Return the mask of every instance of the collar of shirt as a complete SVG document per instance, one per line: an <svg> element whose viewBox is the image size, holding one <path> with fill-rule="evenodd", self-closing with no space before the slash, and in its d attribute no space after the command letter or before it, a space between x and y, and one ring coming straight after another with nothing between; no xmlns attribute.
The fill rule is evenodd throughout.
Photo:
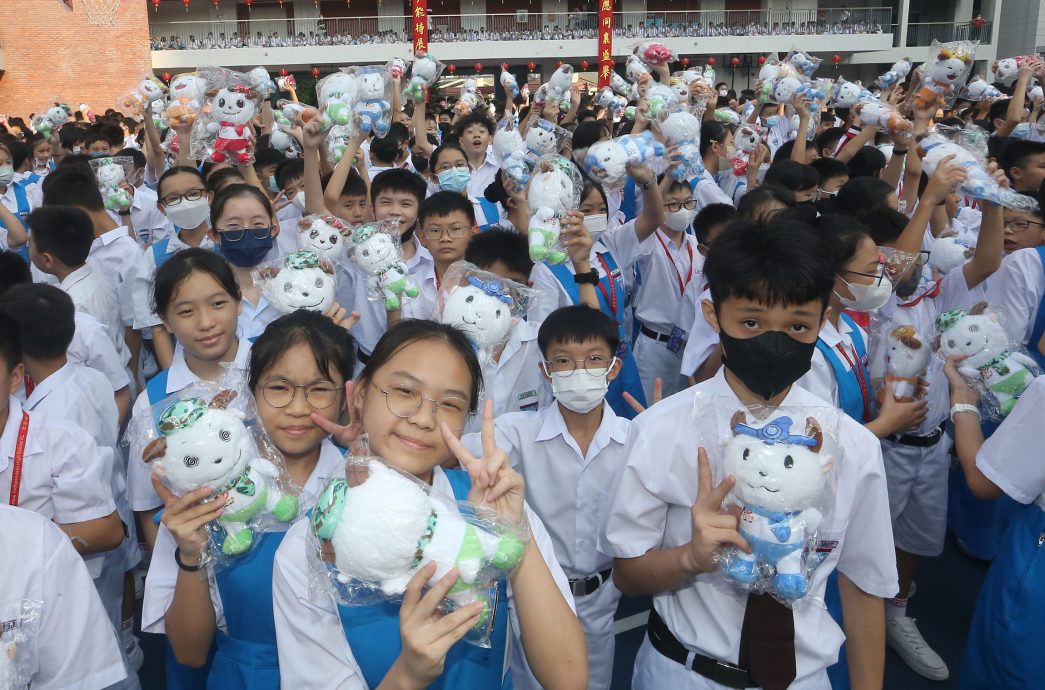
<svg viewBox="0 0 1045 690"><path fill-rule="evenodd" d="M523 343L536 340L539 328L539 324L520 319L516 319L509 333L508 339L494 367L495 371L500 369L506 365L516 353L520 351L523 347Z"/></svg>
<svg viewBox="0 0 1045 690"><path fill-rule="evenodd" d="M843 342L842 334L848 334L851 330L848 324L845 320L841 320L841 332L837 329L831 320L826 320L818 336L823 342L832 348Z"/></svg>
<svg viewBox="0 0 1045 690"><path fill-rule="evenodd" d="M59 283L59 287L64 291L67 292L78 283L87 278L93 273L89 265L85 263L84 265L70 273Z"/></svg>
<svg viewBox="0 0 1045 690"><path fill-rule="evenodd" d="M67 362L66 364L42 381L37 382L32 393L26 400L25 407L30 412L46 397L53 391L61 389L70 378L74 375L75 371L71 363Z"/></svg>
<svg viewBox="0 0 1045 690"><path fill-rule="evenodd" d="M17 442L17 438L22 418L23 408L19 400L14 396L9 396L9 403L8 418L0 437L0 472L6 470L9 463L14 458ZM33 433L33 426L31 422L29 432L27 436L24 454L27 456L41 453L43 448L37 434Z"/></svg>
<svg viewBox="0 0 1045 690"><path fill-rule="evenodd" d="M201 379L188 368L183 347L179 342L175 347L171 366L168 373L166 391L168 395L178 391ZM236 355L232 363L232 367L245 370L248 366L251 344L246 338L240 338Z"/></svg>
<svg viewBox="0 0 1045 690"><path fill-rule="evenodd" d="M603 417L589 447L585 463L594 457L610 444L610 440L622 445L627 441L629 425L627 420L617 416L609 405L604 400L603 407ZM538 442L551 440L561 435L568 442L572 440L557 402L537 412L542 417L541 424L534 440ZM575 371L573 375L585 375Z"/></svg>
<svg viewBox="0 0 1045 690"><path fill-rule="evenodd" d="M122 237L129 237L127 226L121 226L109 231L108 231L97 237L95 239L93 244L100 241L101 245L107 246L118 240Z"/></svg>
<svg viewBox="0 0 1045 690"><path fill-rule="evenodd" d="M132 209L143 211L150 211L156 209L157 197L155 191L144 185L135 188L132 201Z"/></svg>
<svg viewBox="0 0 1045 690"><path fill-rule="evenodd" d="M165 253L169 255L178 251L190 248L188 244L181 240L179 233L170 233ZM208 235L205 234L202 239L198 247L202 249L213 249L215 245Z"/></svg>

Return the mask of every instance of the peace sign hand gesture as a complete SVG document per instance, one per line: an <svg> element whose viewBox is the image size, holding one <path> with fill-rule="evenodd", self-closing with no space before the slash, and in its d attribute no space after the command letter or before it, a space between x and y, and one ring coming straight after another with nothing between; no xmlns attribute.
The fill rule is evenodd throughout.
<svg viewBox="0 0 1045 690"><path fill-rule="evenodd" d="M713 571L717 566L715 558L716 551L725 545L732 544L750 554L750 547L738 531L739 507L734 506L728 509L722 509L722 503L736 482L734 476L729 476L713 488L713 479L709 461L705 449L701 447L698 452L699 480L699 488L696 500L691 509L692 533L689 549L684 556L686 567L691 572L704 573Z"/></svg>

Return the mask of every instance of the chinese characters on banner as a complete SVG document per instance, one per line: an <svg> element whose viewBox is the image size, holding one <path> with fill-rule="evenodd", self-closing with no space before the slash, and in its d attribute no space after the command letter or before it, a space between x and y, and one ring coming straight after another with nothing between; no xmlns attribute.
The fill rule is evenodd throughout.
<svg viewBox="0 0 1045 690"><path fill-rule="evenodd" d="M600 89L610 85L610 80L614 65L612 54L613 10L613 0L599 0L600 6L598 15L599 29L598 64L598 85Z"/></svg>
<svg viewBox="0 0 1045 690"><path fill-rule="evenodd" d="M412 0L413 48L413 53L424 53L428 52L428 31L427 8L427 0Z"/></svg>

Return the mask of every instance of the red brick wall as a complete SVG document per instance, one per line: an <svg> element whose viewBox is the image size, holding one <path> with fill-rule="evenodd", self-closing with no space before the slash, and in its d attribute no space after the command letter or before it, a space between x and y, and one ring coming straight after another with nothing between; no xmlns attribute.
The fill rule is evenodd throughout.
<svg viewBox="0 0 1045 690"><path fill-rule="evenodd" d="M119 0L116 27L91 26L87 23L82 0L71 0L72 10L64 0L3 0L3 15L0 21L0 50L3 54L4 71L0 77L0 113L25 117L55 101L68 103L74 108L86 101L96 113L104 112L143 75L151 71L148 16L149 6L145 0Z"/></svg>

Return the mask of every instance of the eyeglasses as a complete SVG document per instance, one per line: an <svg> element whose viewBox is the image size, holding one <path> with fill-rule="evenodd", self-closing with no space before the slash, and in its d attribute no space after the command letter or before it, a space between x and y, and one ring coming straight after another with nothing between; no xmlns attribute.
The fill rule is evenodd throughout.
<svg viewBox="0 0 1045 690"><path fill-rule="evenodd" d="M304 389L305 400L313 409L326 409L336 401L340 389L331 381L320 381L308 384L295 385L285 379L277 379L262 386L262 395L267 404L274 408L284 408L290 405L294 400L298 389Z"/></svg>
<svg viewBox="0 0 1045 690"><path fill-rule="evenodd" d="M206 191L202 189L193 189L183 194L172 194L164 196L161 200L164 205L169 207L178 205L183 200L190 201L194 201L198 200L204 196Z"/></svg>
<svg viewBox="0 0 1045 690"><path fill-rule="evenodd" d="M439 240L444 234L448 234L451 239L458 239L464 236L469 228L466 226L456 225L448 228L432 227L424 229L425 238L431 240Z"/></svg>
<svg viewBox="0 0 1045 690"><path fill-rule="evenodd" d="M838 272L842 273L856 275L874 279L875 280L874 285L880 285L886 274L885 265L883 260L879 265L879 269L876 274L872 274L844 269Z"/></svg>
<svg viewBox="0 0 1045 690"><path fill-rule="evenodd" d="M838 190L833 192L829 192L821 188L817 188L814 198L816 200L827 198L832 198L838 195Z"/></svg>
<svg viewBox="0 0 1045 690"><path fill-rule="evenodd" d="M241 241L248 232L252 238L256 240L262 240L268 238L271 233L271 226L253 226L249 228L241 228L237 226L231 226L217 230L225 240L231 242L236 242Z"/></svg>
<svg viewBox="0 0 1045 690"><path fill-rule="evenodd" d="M468 401L458 396L448 396L440 400L425 398L420 390L408 384L396 384L385 390L375 383L371 383L385 398L387 407L390 413L405 420L417 414L425 402L431 403L433 407L433 414L440 420L446 423L449 428L456 431L463 429L469 415Z"/></svg>
<svg viewBox="0 0 1045 690"><path fill-rule="evenodd" d="M557 357L543 362L547 373L563 374L569 376L576 372L579 364L587 374L593 376L603 376L612 365L615 358L608 358L601 355L590 355L582 360L575 360L569 357Z"/></svg>
<svg viewBox="0 0 1045 690"><path fill-rule="evenodd" d="M1043 226L1045 223L1037 222L1024 219L1011 219L1003 221L1003 227L1007 229L1011 228L1013 233L1020 233L1026 231L1029 227L1031 225Z"/></svg>
<svg viewBox="0 0 1045 690"><path fill-rule="evenodd" d="M439 174L454 169L458 169L466 172L470 172L470 168L466 165L453 165L448 163L446 164L441 164L434 169L435 174Z"/></svg>
<svg viewBox="0 0 1045 690"><path fill-rule="evenodd" d="M663 205L670 212L674 213L683 209L692 210L696 207L696 201L692 199L682 202L671 202Z"/></svg>
<svg viewBox="0 0 1045 690"><path fill-rule="evenodd" d="M915 266L921 267L926 265L930 257L931 252L927 250L922 250L918 252L918 256L915 261Z"/></svg>

